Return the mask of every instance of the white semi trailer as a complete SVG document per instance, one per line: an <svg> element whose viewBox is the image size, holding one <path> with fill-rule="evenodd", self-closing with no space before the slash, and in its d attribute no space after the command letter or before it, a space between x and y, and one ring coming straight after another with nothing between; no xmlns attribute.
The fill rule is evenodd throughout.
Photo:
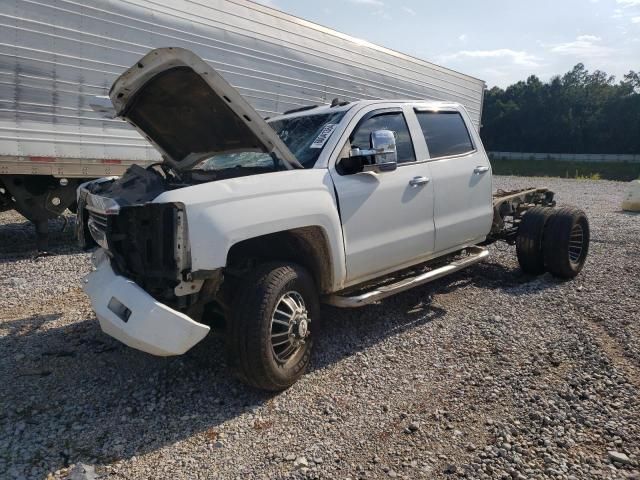
<svg viewBox="0 0 640 480"><path fill-rule="evenodd" d="M190 49L210 64L265 118L297 108L339 101L387 99L428 99L458 102L466 108L475 127L479 129L485 84L481 80L372 44L247 0L188 1L184 0L103 0L67 1L3 0L0 4L0 211L14 209L36 224L39 250L47 250L48 220L75 206L75 187L88 179L121 174L133 163L147 165L162 160L156 150L126 122L104 118L90 106L96 96L106 96L112 83L122 72L150 49L169 45Z"/></svg>

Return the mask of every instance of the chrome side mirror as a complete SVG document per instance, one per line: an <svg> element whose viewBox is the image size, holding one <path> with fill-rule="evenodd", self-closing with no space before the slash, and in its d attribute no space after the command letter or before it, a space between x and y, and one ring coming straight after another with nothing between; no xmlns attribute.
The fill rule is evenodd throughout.
<svg viewBox="0 0 640 480"><path fill-rule="evenodd" d="M371 149L352 148L350 152L350 157L373 157L373 163L362 163L362 172L383 172L392 171L397 168L397 156L395 136L393 131L387 130L378 130L370 133L370 141Z"/></svg>

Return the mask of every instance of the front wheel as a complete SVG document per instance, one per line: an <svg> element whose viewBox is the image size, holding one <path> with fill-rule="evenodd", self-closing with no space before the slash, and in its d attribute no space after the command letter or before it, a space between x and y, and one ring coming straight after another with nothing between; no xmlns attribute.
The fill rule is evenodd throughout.
<svg viewBox="0 0 640 480"><path fill-rule="evenodd" d="M319 302L315 284L310 274L303 268L295 264L270 262L259 266L241 282L232 304L228 328L227 349L228 363L242 381L258 388L275 391L286 389L300 378L309 364L314 337L317 333L319 324Z"/></svg>

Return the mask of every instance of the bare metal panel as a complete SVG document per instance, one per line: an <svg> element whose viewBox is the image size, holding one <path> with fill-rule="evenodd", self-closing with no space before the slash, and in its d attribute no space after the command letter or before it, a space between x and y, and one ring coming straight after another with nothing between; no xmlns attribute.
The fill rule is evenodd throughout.
<svg viewBox="0 0 640 480"><path fill-rule="evenodd" d="M216 68L263 116L271 116L298 106L330 102L335 96L345 100L372 99L428 99L456 101L465 105L475 124L479 125L484 81L358 40L267 7L242 0L3 0L0 4L0 156L26 157L33 156L81 159L123 159L135 161L157 160L157 152L128 125L118 120L104 120L89 108L89 99L95 95L106 95L113 80L149 50L160 46L178 46L192 50Z"/></svg>

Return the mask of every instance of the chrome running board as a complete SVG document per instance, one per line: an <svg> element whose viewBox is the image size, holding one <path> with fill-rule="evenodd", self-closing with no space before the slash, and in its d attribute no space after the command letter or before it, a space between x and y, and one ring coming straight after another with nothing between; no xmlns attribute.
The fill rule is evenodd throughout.
<svg viewBox="0 0 640 480"><path fill-rule="evenodd" d="M413 277L405 278L395 283L376 288L370 291L354 296L343 296L338 294L334 294L324 298L324 302L337 307L350 308L364 306L380 300L395 294L438 279L463 269L484 260L489 255L489 251L482 247L474 246L461 250L467 252L468 256L445 265Z"/></svg>

